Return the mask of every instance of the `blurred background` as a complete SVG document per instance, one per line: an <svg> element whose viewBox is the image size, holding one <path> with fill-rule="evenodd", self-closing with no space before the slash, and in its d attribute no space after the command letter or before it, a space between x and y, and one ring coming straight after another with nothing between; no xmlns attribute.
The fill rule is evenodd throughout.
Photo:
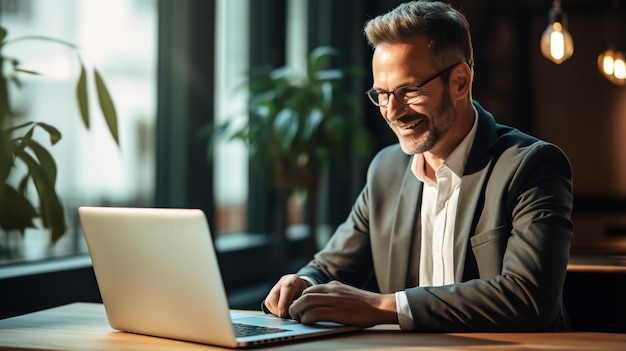
<svg viewBox="0 0 626 351"><path fill-rule="evenodd" d="M372 51L361 32L365 21L398 5L401 1L379 0L88 0L0 0L0 26L8 30L7 40L29 36L51 36L77 45L83 57L103 74L116 108L119 121L120 144L116 145L95 109L90 130L81 124L74 91L79 69L72 53L46 41L21 41L2 46L2 56L18 58L23 65L42 72L43 76L21 76L21 85L10 88L11 105L21 113L20 121L41 121L57 126L64 138L50 149L58 165L57 189L64 206L69 228L57 243L51 244L47 230L32 229L23 234L0 231L0 318L74 301L100 301L76 211L82 205L158 207L190 207L204 209L211 226L232 308L256 308L279 274L291 272L309 260L312 247L319 248L347 214L363 185L369 156L397 140L364 93L371 86L370 61ZM572 257L583 261L625 265L626 247L626 91L623 72L626 47L626 0L471 0L451 0L470 21L476 59L474 97L501 122L561 146L574 168L575 228ZM210 126L247 115L247 75L251 67L266 64L305 73L308 53L318 46L331 46L340 52L332 65L357 67L366 73L345 78L343 89L358 101L348 122L364 126L369 137L364 157L353 145L358 136L347 128L341 148L348 157L331 160L321 169L318 186L307 191L291 191L283 197L275 191L270 164L251 165L245 142L220 140L212 147L205 131ZM566 297L581 329L626 330L624 315L624 274L569 273ZM540 44L556 17L562 19L566 49L563 57ZM589 317L598 307L581 307L589 299L617 305L600 318ZM612 59L610 69L604 66L604 57Z"/></svg>

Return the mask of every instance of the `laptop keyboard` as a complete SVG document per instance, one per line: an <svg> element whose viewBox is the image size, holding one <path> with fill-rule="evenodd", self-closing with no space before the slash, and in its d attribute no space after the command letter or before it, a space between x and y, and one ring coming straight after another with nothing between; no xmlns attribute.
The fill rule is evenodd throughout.
<svg viewBox="0 0 626 351"><path fill-rule="evenodd" d="M240 323L233 323L235 334L238 337L254 336L259 335L276 333L281 332L287 331L289 330L279 328L253 325Z"/></svg>

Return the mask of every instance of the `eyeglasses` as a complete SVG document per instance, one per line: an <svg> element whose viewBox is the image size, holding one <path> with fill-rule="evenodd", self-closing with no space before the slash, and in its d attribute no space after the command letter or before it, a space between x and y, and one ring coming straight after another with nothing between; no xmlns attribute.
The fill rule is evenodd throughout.
<svg viewBox="0 0 626 351"><path fill-rule="evenodd" d="M427 79L421 85L403 86L399 87L389 92L372 88L365 93L374 105L382 107L386 107L389 103L390 94L393 94L397 101L406 105L414 104L420 101L421 97L421 88L432 81L444 74L446 74L462 62L460 62L452 65Z"/></svg>

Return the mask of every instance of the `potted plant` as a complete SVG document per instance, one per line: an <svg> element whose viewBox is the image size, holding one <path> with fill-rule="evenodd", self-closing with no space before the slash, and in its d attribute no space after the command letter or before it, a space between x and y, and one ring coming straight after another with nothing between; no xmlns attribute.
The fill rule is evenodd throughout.
<svg viewBox="0 0 626 351"><path fill-rule="evenodd" d="M268 65L252 68L248 76L247 88L249 95L247 116L247 123L242 123L237 118L233 118L220 125L210 127L209 158L213 151L212 147L217 139L240 140L247 144L251 166L266 165L270 170L274 188L278 192L279 206L284 207L290 193L297 190L306 191L309 201L309 222L311 231L315 230L316 214L316 197L322 172L331 159L346 156L346 140L352 141L349 146L365 157L369 155L369 136L362 122L357 119L361 116L359 102L352 92L342 86L348 76L362 73L357 67L331 68L331 60L340 53L332 47L322 46L314 49L308 55L307 71L305 75L295 73L287 66L275 68ZM311 251L315 244L314 235L309 235Z"/></svg>
<svg viewBox="0 0 626 351"><path fill-rule="evenodd" d="M55 189L57 166L47 147L33 138L35 130L43 131L49 136L50 146L55 145L62 138L61 131L46 122L20 122L20 116L11 109L9 90L10 81L20 87L18 73L35 74L39 73L22 69L18 59L4 56L1 50L13 43L27 41L48 41L70 48L76 53L80 67L80 73L76 86L76 97L83 123L87 129L90 125L88 89L92 83L96 90L100 109L112 136L118 145L117 117L112 100L100 73L94 68L89 72L80 55L79 48L71 43L49 37L31 36L7 40L7 31L0 26L0 67L9 66L12 70L3 70L0 74L0 227L5 233L17 231L23 234L25 229L36 227L35 222L39 218L42 227L49 230L53 244L66 232L67 226L62 203ZM33 184L36 191L32 200L28 193L28 184ZM25 173L20 173L18 164L24 165Z"/></svg>

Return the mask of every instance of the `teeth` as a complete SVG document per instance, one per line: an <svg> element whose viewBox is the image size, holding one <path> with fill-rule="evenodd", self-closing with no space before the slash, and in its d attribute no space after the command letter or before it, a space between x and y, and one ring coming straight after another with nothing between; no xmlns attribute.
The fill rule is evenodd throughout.
<svg viewBox="0 0 626 351"><path fill-rule="evenodd" d="M409 129L414 127L419 124L420 121L417 121L413 123L404 127L403 129Z"/></svg>

